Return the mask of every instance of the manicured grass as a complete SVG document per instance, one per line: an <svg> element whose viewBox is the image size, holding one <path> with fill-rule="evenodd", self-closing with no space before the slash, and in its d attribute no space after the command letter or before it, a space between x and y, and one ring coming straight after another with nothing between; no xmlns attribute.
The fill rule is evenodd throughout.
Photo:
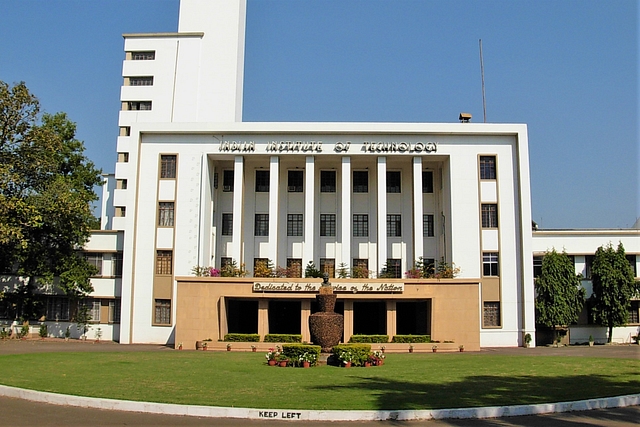
<svg viewBox="0 0 640 427"><path fill-rule="evenodd" d="M566 401L640 393L640 360L561 357L538 357L474 354L390 354L382 367L348 369L328 366L307 369L268 367L262 353L218 352L176 352L79 353L49 353L0 356L0 364L3 368L0 383L25 388L68 394L131 400L201 405L283 409L429 409L522 404Z"/></svg>

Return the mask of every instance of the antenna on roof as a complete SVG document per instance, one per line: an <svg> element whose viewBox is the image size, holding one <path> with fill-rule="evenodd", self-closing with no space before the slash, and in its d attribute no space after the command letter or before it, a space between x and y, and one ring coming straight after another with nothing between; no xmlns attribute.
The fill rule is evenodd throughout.
<svg viewBox="0 0 640 427"><path fill-rule="evenodd" d="M482 45L482 41L480 38L479 40L480 61L481 71L482 88L483 110L483 117L484 121L482 122L486 123L486 105L485 90L484 75L483 56Z"/></svg>

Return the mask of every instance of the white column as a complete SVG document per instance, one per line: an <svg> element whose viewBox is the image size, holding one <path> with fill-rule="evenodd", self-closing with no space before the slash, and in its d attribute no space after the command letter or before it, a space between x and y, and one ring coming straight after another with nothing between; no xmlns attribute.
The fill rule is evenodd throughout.
<svg viewBox="0 0 640 427"><path fill-rule="evenodd" d="M413 216L414 248L414 256L413 260L407 260L408 268L413 267L413 262L423 256L423 250L424 246L423 241L423 205L422 182L422 157L413 157Z"/></svg>
<svg viewBox="0 0 640 427"><path fill-rule="evenodd" d="M352 226L351 209L351 166L350 157L346 156L342 158L341 183L341 202L340 206L341 214L341 250L339 259L337 261L336 270L342 262L347 265L349 270L352 268L351 255Z"/></svg>
<svg viewBox="0 0 640 427"><path fill-rule="evenodd" d="M233 232L230 254L231 258L236 261L238 268L243 263L242 254L242 231L244 219L243 208L244 179L243 156L235 156L234 161L234 183L233 206Z"/></svg>
<svg viewBox="0 0 640 427"><path fill-rule="evenodd" d="M269 258L273 260L274 266L281 265L278 256L278 225L279 189L279 156L270 156L270 176L269 199L269 241L268 245L269 249Z"/></svg>
<svg viewBox="0 0 640 427"><path fill-rule="evenodd" d="M314 233L315 211L315 206L314 202L315 198L315 160L313 156L307 156L305 164L305 207L304 222L305 226L304 231L304 236L302 266L303 271L309 262L314 260Z"/></svg>
<svg viewBox="0 0 640 427"><path fill-rule="evenodd" d="M378 255L377 273L381 271L387 261L387 233L386 229L387 213L386 175L386 157L378 157L377 162L377 213L378 217L377 230L378 239L377 243Z"/></svg>

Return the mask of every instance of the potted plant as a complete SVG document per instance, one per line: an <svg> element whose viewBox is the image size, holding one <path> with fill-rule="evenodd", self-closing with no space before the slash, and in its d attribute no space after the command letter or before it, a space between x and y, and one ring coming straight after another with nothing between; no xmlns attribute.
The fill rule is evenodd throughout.
<svg viewBox="0 0 640 427"><path fill-rule="evenodd" d="M45 339L48 335L48 328L46 324L44 323L43 322L40 326L39 335L41 339L41 340L45 340Z"/></svg>
<svg viewBox="0 0 640 427"><path fill-rule="evenodd" d="M289 361L287 357L286 356L281 354L277 359L279 367L286 367Z"/></svg>
<svg viewBox="0 0 640 427"><path fill-rule="evenodd" d="M344 351L340 353L339 357L342 362L343 363L345 368L350 368L352 364L353 356L350 351Z"/></svg>
<svg viewBox="0 0 640 427"><path fill-rule="evenodd" d="M383 354L385 351L386 346L385 348L385 346L381 346L380 349Z"/></svg>
<svg viewBox="0 0 640 427"><path fill-rule="evenodd" d="M459 347L459 351L462 352L464 352L464 345L460 345Z"/></svg>
<svg viewBox="0 0 640 427"><path fill-rule="evenodd" d="M414 347L413 345L410 345L408 349L409 351L409 353L413 353Z"/></svg>
<svg viewBox="0 0 640 427"><path fill-rule="evenodd" d="M432 348L432 352L436 353L438 348L438 346L437 345L433 345Z"/></svg>
<svg viewBox="0 0 640 427"><path fill-rule="evenodd" d="M30 331L30 328L28 322L25 322L21 328L20 337L22 340L26 340L28 335Z"/></svg>
<svg viewBox="0 0 640 427"><path fill-rule="evenodd" d="M232 345L231 343L228 343L226 346L227 351L231 351Z"/></svg>
<svg viewBox="0 0 640 427"><path fill-rule="evenodd" d="M524 337L525 348L529 348L530 346L530 342L532 341L532 337L530 333L526 333Z"/></svg>
<svg viewBox="0 0 640 427"><path fill-rule="evenodd" d="M277 363L277 358L280 356L279 347L275 348L277 349L271 348L269 348L269 349L265 356L268 362L269 367L270 366L275 366Z"/></svg>
<svg viewBox="0 0 640 427"><path fill-rule="evenodd" d="M593 347L594 343L594 339L592 335L590 335L589 338L589 346L592 347Z"/></svg>
<svg viewBox="0 0 640 427"><path fill-rule="evenodd" d="M379 366L383 365L385 357L386 357L384 353L381 352L383 351L374 351L370 358L371 361L373 366Z"/></svg>
<svg viewBox="0 0 640 427"><path fill-rule="evenodd" d="M204 341L202 343L202 347L203 351L206 351L208 346L208 342Z"/></svg>
<svg viewBox="0 0 640 427"><path fill-rule="evenodd" d="M302 364L303 368L309 368L313 362L314 364L315 362L316 356L307 352L306 352L299 356L299 360Z"/></svg>
<svg viewBox="0 0 640 427"><path fill-rule="evenodd" d="M178 350L182 350L183 348L183 344L181 341L179 344L178 342L177 348Z"/></svg>
<svg viewBox="0 0 640 427"><path fill-rule="evenodd" d="M257 350L257 346L255 345L251 345L252 352L256 352Z"/></svg>
<svg viewBox="0 0 640 427"><path fill-rule="evenodd" d="M70 330L70 326L67 326L66 331L65 329L64 337L65 341L68 341L70 337L71 333Z"/></svg>

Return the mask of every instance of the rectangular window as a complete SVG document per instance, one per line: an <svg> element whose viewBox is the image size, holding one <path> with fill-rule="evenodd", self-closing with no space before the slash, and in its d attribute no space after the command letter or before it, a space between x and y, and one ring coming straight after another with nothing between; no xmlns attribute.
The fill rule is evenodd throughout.
<svg viewBox="0 0 640 427"><path fill-rule="evenodd" d="M126 207L118 206L116 207L115 208L115 217L125 217L126 215Z"/></svg>
<svg viewBox="0 0 640 427"><path fill-rule="evenodd" d="M108 321L111 323L119 323L121 318L121 300L119 299L111 299L113 300L109 300L109 317Z"/></svg>
<svg viewBox="0 0 640 427"><path fill-rule="evenodd" d="M288 173L288 192L303 192L303 171L294 170L289 170Z"/></svg>
<svg viewBox="0 0 640 427"><path fill-rule="evenodd" d="M497 228L498 224L497 205L495 204L482 204L482 228Z"/></svg>
<svg viewBox="0 0 640 427"><path fill-rule="evenodd" d="M500 327L500 302L484 302L483 307L483 327Z"/></svg>
<svg viewBox="0 0 640 427"><path fill-rule="evenodd" d="M263 170L256 170L255 192L269 192L270 180L270 172Z"/></svg>
<svg viewBox="0 0 640 427"><path fill-rule="evenodd" d="M131 52L131 60L154 60L155 58L155 51L141 51L137 52Z"/></svg>
<svg viewBox="0 0 640 427"><path fill-rule="evenodd" d="M423 171L422 174L422 192L425 193L432 193L434 192L433 187L433 172L431 171Z"/></svg>
<svg viewBox="0 0 640 427"><path fill-rule="evenodd" d="M154 324L171 325L171 300L167 299L155 299L155 303Z"/></svg>
<svg viewBox="0 0 640 427"><path fill-rule="evenodd" d="M369 237L368 220L368 214L353 214L353 237Z"/></svg>
<svg viewBox="0 0 640 427"><path fill-rule="evenodd" d="M117 162L121 162L126 163L129 161L129 153L127 152L119 152L118 155Z"/></svg>
<svg viewBox="0 0 640 427"><path fill-rule="evenodd" d="M480 156L480 178L484 180L496 180L496 156Z"/></svg>
<svg viewBox="0 0 640 427"><path fill-rule="evenodd" d="M321 258L320 261L320 272L324 274L325 272L329 275L330 279L335 277L335 259Z"/></svg>
<svg viewBox="0 0 640 427"><path fill-rule="evenodd" d="M595 255L586 255L585 258L585 273L584 278L587 279L591 279L591 271L593 263L595 259Z"/></svg>
<svg viewBox="0 0 640 427"><path fill-rule="evenodd" d="M626 258L630 265L632 269L634 277L638 277L637 273L636 264L636 255L626 255Z"/></svg>
<svg viewBox="0 0 640 427"><path fill-rule="evenodd" d="M542 273L542 265L543 257L541 256L534 256L533 259L533 274L534 278L535 278L539 277Z"/></svg>
<svg viewBox="0 0 640 427"><path fill-rule="evenodd" d="M223 269L225 268L233 265L233 261L231 257L221 257L221 264L220 262L221 269Z"/></svg>
<svg viewBox="0 0 640 427"><path fill-rule="evenodd" d="M103 254L101 253L85 253L85 259L90 265L94 266L97 270L97 272L94 277L98 277L102 276L102 268Z"/></svg>
<svg viewBox="0 0 640 427"><path fill-rule="evenodd" d="M91 322L100 322L100 307L101 303L99 299L86 299L81 303L86 307L87 307Z"/></svg>
<svg viewBox="0 0 640 427"><path fill-rule="evenodd" d="M233 230L233 214L231 213L223 213L222 216L222 227L221 234L224 236L232 236Z"/></svg>
<svg viewBox="0 0 640 427"><path fill-rule="evenodd" d="M143 77L129 77L129 85L132 86L152 86L153 84L153 76L145 76Z"/></svg>
<svg viewBox="0 0 640 427"><path fill-rule="evenodd" d="M353 193L368 193L368 171L353 171Z"/></svg>
<svg viewBox="0 0 640 427"><path fill-rule="evenodd" d="M320 191L323 193L336 193L336 171L321 171L320 180L321 181L320 186Z"/></svg>
<svg viewBox="0 0 640 427"><path fill-rule="evenodd" d="M254 233L255 236L269 236L269 214L255 214L255 218Z"/></svg>
<svg viewBox="0 0 640 427"><path fill-rule="evenodd" d="M423 217L423 237L434 237L434 215L432 214L424 214Z"/></svg>
<svg viewBox="0 0 640 427"><path fill-rule="evenodd" d="M290 273L292 278L301 278L302 276L302 261L301 259L293 258L288 258L287 261L287 269Z"/></svg>
<svg viewBox="0 0 640 427"><path fill-rule="evenodd" d="M387 273L393 278L402 278L401 259L387 259L387 265L386 263Z"/></svg>
<svg viewBox="0 0 640 427"><path fill-rule="evenodd" d="M161 155L160 157L161 163L160 178L175 179L176 177L176 169L177 155Z"/></svg>
<svg viewBox="0 0 640 427"><path fill-rule="evenodd" d="M320 236L336 236L336 214L320 214Z"/></svg>
<svg viewBox="0 0 640 427"><path fill-rule="evenodd" d="M158 250L156 257L156 275L172 275L172 251L162 250Z"/></svg>
<svg viewBox="0 0 640 427"><path fill-rule="evenodd" d="M490 252L492 253L483 253L483 276L499 276L499 272L498 253Z"/></svg>
<svg viewBox="0 0 640 427"><path fill-rule="evenodd" d="M303 236L303 230L304 226L303 219L303 214L287 214L287 236Z"/></svg>
<svg viewBox="0 0 640 427"><path fill-rule="evenodd" d="M64 297L47 297L46 316L46 320L65 321L70 320L69 311L69 302L68 298Z"/></svg>
<svg viewBox="0 0 640 427"><path fill-rule="evenodd" d="M392 237L401 237L401 214L387 214L387 236Z"/></svg>
<svg viewBox="0 0 640 427"><path fill-rule="evenodd" d="M174 227L174 202L159 202L158 226L165 227Z"/></svg>
<svg viewBox="0 0 640 427"><path fill-rule="evenodd" d="M112 276L117 277L122 277L123 261L123 253L121 252L117 252L113 254L112 263Z"/></svg>
<svg viewBox="0 0 640 427"><path fill-rule="evenodd" d="M234 170L224 170L223 173L223 191L225 192L229 192L233 191L234 185Z"/></svg>
<svg viewBox="0 0 640 427"><path fill-rule="evenodd" d="M119 136L130 136L131 130L132 129L128 126L124 126L119 128Z"/></svg>
<svg viewBox="0 0 640 427"><path fill-rule="evenodd" d="M126 103L126 109L132 111L147 111L152 110L152 101L129 101L127 102Z"/></svg>
<svg viewBox="0 0 640 427"><path fill-rule="evenodd" d="M387 193L401 193L401 171L386 171L386 181Z"/></svg>
<svg viewBox="0 0 640 427"><path fill-rule="evenodd" d="M636 300L632 300L629 309L629 314L628 323L631 324L636 324L640 323L640 301Z"/></svg>
<svg viewBox="0 0 640 427"><path fill-rule="evenodd" d="M123 189L121 190L127 189L127 179L117 179L116 182L116 189Z"/></svg>

